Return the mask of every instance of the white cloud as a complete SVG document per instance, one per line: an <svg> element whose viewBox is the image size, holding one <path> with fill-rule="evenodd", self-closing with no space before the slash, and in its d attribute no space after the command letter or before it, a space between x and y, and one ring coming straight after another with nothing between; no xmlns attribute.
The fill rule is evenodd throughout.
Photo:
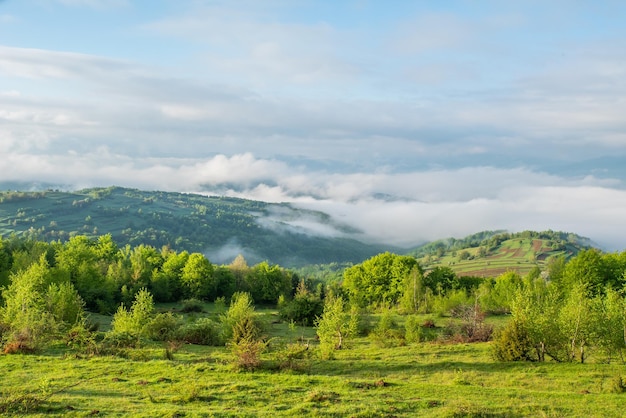
<svg viewBox="0 0 626 418"><path fill-rule="evenodd" d="M622 232L626 226L622 210L626 205L626 192L619 183L590 177L574 180L525 169L498 169L490 167L477 167L454 170L418 171L407 173L370 173L334 174L290 166L278 160L257 159L250 153L230 156L218 155L206 161L183 159L158 159L140 160L112 153L105 147L91 154L57 156L14 154L0 162L0 172L5 173L0 180L45 181L78 188L89 186L119 184L146 189L214 193L273 202L290 202L304 208L320 210L330 214L337 224L345 224L362 231L360 238L407 246L448 236L461 237L485 229L505 229L516 231L527 229L544 229L563 230L588 236L611 249L623 246ZM342 234L337 227L322 223L315 217L291 218L286 214L278 214L274 221L305 233L325 235ZM479 186L468 192L468 184Z"/></svg>

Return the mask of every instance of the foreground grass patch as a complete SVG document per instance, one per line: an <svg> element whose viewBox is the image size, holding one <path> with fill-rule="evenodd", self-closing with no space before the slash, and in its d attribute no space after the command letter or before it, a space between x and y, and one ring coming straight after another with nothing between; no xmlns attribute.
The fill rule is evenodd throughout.
<svg viewBox="0 0 626 418"><path fill-rule="evenodd" d="M376 348L365 339L355 341L350 349L338 351L336 360L324 361L313 358L307 372L280 372L270 368L251 373L231 371L227 349L185 346L176 353L174 360L163 360L162 350L155 346L138 351L131 358L108 357L77 358L57 353L42 355L0 355L0 367L3 377L0 383L0 413L6 415L27 413L31 416L146 416L352 416L356 417L421 416L622 416L621 404L625 395L614 390L616 373L620 367L602 364L512 363L496 363L492 361L488 343L445 345L427 343L393 348ZM272 352L264 358L265 364L272 364Z"/></svg>

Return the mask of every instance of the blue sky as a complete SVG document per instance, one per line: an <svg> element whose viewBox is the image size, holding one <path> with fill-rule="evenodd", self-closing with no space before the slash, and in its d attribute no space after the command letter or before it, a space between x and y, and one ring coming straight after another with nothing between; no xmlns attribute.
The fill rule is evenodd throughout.
<svg viewBox="0 0 626 418"><path fill-rule="evenodd" d="M626 164L626 3L619 1L347 1L0 0L0 173L0 182L44 182L68 188L117 185L150 189L225 194L269 201L285 201L323 211L362 230L365 237L405 245L451 236L460 237L485 229L554 229L583 234L612 250L626 248Z"/></svg>

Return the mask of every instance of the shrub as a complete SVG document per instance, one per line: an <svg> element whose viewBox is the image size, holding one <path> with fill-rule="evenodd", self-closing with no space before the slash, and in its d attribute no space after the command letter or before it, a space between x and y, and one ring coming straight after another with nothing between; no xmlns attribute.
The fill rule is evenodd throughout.
<svg viewBox="0 0 626 418"><path fill-rule="evenodd" d="M231 344L231 348L233 356L233 366L238 370L252 371L258 369L261 364L261 355L267 347L267 343L261 340L249 339L245 338Z"/></svg>
<svg viewBox="0 0 626 418"><path fill-rule="evenodd" d="M226 313L221 316L222 330L222 338L225 342L233 340L236 327L241 328L237 331L242 335L243 329L241 329L245 321L245 327L249 327L245 333L248 335L260 335L263 328L262 324L255 315L251 297L248 293L237 293L232 296L230 307Z"/></svg>
<svg viewBox="0 0 626 418"><path fill-rule="evenodd" d="M223 340L221 338L219 325L214 321L208 318L201 318L191 324L186 324L179 328L175 335L175 339L191 344L218 346L223 344Z"/></svg>
<svg viewBox="0 0 626 418"><path fill-rule="evenodd" d="M276 355L279 369L284 370L296 371L301 372L307 370L310 366L311 351L309 349L309 344L303 344L298 343L294 344L288 344L279 350Z"/></svg>
<svg viewBox="0 0 626 418"><path fill-rule="evenodd" d="M297 292L292 301L284 302L284 297L279 306L279 311L282 318L288 321L292 321L303 326L312 326L316 318L322 314L323 310L323 301L316 295L308 291L303 281L302 281L298 288Z"/></svg>
<svg viewBox="0 0 626 418"><path fill-rule="evenodd" d="M411 315L406 318L405 327L405 341L408 343L416 343L422 341L422 329L419 323L419 319L416 315Z"/></svg>
<svg viewBox="0 0 626 418"><path fill-rule="evenodd" d="M492 347L494 357L500 361L526 361L533 360L532 352L534 348L524 324L518 321L512 320L497 335L494 339Z"/></svg>
<svg viewBox="0 0 626 418"><path fill-rule="evenodd" d="M181 318L176 316L169 312L165 313L159 313L146 324L144 328L144 335L151 340L160 341L169 341L174 339L182 323Z"/></svg>
<svg viewBox="0 0 626 418"><path fill-rule="evenodd" d="M402 345L404 344L404 335L398 327L398 325L391 311L387 310L383 314L374 330L370 334L370 338L378 345L382 347L390 347Z"/></svg>
<svg viewBox="0 0 626 418"><path fill-rule="evenodd" d="M493 332L493 327L484 322L485 314L476 303L475 305L457 306L452 312L453 316L461 320L461 324L450 324L444 328L444 337L459 342L480 342L489 341Z"/></svg>
<svg viewBox="0 0 626 418"><path fill-rule="evenodd" d="M132 333L119 331L117 332L108 332L103 340L100 345L102 355L103 354L119 354L119 349L130 348L137 348L141 346L141 341L137 335Z"/></svg>
<svg viewBox="0 0 626 418"><path fill-rule="evenodd" d="M344 300L340 297L326 299L322 316L316 320L316 331L320 341L319 348L323 359L332 359L334 356L334 351L343 348L346 339L355 336L358 331L359 320L360 316L355 307L351 308L350 313L346 312Z"/></svg>
<svg viewBox="0 0 626 418"><path fill-rule="evenodd" d="M624 393L626 390L626 384L623 379L621 375L615 375L611 381L610 392L613 393Z"/></svg>
<svg viewBox="0 0 626 418"><path fill-rule="evenodd" d="M45 296L46 310L52 314L56 321L62 322L65 326L70 327L80 322L84 316L84 303L75 288L70 282L58 284L53 283L48 286Z"/></svg>
<svg viewBox="0 0 626 418"><path fill-rule="evenodd" d="M137 337L144 336L145 332L144 328L148 325L152 318L154 307L152 295L145 289L141 289L136 295L136 297L129 311L122 304L115 314L112 321L112 333L132 334Z"/></svg>
<svg viewBox="0 0 626 418"><path fill-rule="evenodd" d="M181 312L186 313L191 313L196 312L198 313L203 312L203 304L201 301L197 299L191 298L192 299L187 299L182 301L182 305Z"/></svg>

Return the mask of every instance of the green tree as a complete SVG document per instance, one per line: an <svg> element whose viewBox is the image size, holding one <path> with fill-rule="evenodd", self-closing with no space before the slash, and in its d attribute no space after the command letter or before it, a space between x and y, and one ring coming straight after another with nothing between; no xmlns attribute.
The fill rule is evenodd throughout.
<svg viewBox="0 0 626 418"><path fill-rule="evenodd" d="M594 318L593 323L593 328L594 344L606 357L608 363L617 355L624 362L623 354L626 347L626 309L624 297L619 292L608 286L603 295L598 295L591 301L593 314Z"/></svg>
<svg viewBox="0 0 626 418"><path fill-rule="evenodd" d="M240 338L256 338L260 337L263 327L255 313L254 306L250 294L245 293L235 293L232 298L228 311L221 317L223 340L232 343L237 343Z"/></svg>
<svg viewBox="0 0 626 418"><path fill-rule="evenodd" d="M423 312L425 309L427 294L424 284L424 280L422 272L418 265L415 265L408 276L406 277L404 287L404 294L401 301L401 306L403 311L412 313Z"/></svg>
<svg viewBox="0 0 626 418"><path fill-rule="evenodd" d="M140 290L136 294L130 309L126 309L122 304L114 315L111 325L111 332L115 334L127 334L137 338L145 336L146 332L146 326L149 325L154 313L154 305L153 298L149 291L145 288Z"/></svg>
<svg viewBox="0 0 626 418"><path fill-rule="evenodd" d="M42 255L39 262L22 271L12 274L10 285L1 292L5 303L0 309L0 323L5 330L2 335L3 344L14 347L8 351L33 350L40 348L59 337L62 332L79 323L84 318L83 303L71 283L67 282L58 284L53 282L54 278L45 255Z"/></svg>
<svg viewBox="0 0 626 418"><path fill-rule="evenodd" d="M430 288L435 294L444 294L448 291L458 287L458 281L456 273L449 267L445 266L436 266L424 276L424 285Z"/></svg>
<svg viewBox="0 0 626 418"><path fill-rule="evenodd" d="M150 288L156 301L163 302L171 302L179 300L183 295L181 278L183 269L189 258L189 254L186 250L179 253L169 250L167 251L163 250L162 256L164 260L161 268L153 273Z"/></svg>
<svg viewBox="0 0 626 418"><path fill-rule="evenodd" d="M291 276L278 265L269 265L265 260L251 268L245 278L247 284L247 288L255 302L260 303L276 303L281 295L289 295L291 292Z"/></svg>
<svg viewBox="0 0 626 418"><path fill-rule="evenodd" d="M310 326L314 325L315 319L322 314L324 305L319 296L311 292L306 286L304 280L301 280L294 297L291 301L286 302L280 307L279 311L282 318L286 320L291 321L304 326Z"/></svg>
<svg viewBox="0 0 626 418"><path fill-rule="evenodd" d="M522 287L523 280L519 274L515 272L509 271L499 276L494 280L486 280L480 285L478 290L480 305L486 311L494 313L510 313L512 300L517 291Z"/></svg>
<svg viewBox="0 0 626 418"><path fill-rule="evenodd" d="M181 272L181 283L183 296L186 298L193 298L211 300L215 298L216 288L216 283L214 277L214 267L206 257L200 253L191 253Z"/></svg>
<svg viewBox="0 0 626 418"><path fill-rule="evenodd" d="M361 306L395 305L405 293L405 286L413 268L419 268L416 258L397 255L387 252L375 256L358 265L348 268L344 271L343 286L347 291L351 300Z"/></svg>
<svg viewBox="0 0 626 418"><path fill-rule="evenodd" d="M94 241L82 235L73 236L67 243L57 250L55 262L58 269L65 272L84 301L88 310L99 311L103 313L112 306L114 289L110 286L106 276L108 265L99 258L98 252L98 248Z"/></svg>
<svg viewBox="0 0 626 418"><path fill-rule="evenodd" d="M579 253L568 262L565 266L560 284L564 292L566 292L581 284L590 295L594 295L603 290L607 284L614 287L618 286L617 278L612 277L609 269L600 251L596 249L589 249Z"/></svg>
<svg viewBox="0 0 626 418"><path fill-rule="evenodd" d="M319 347L322 358L327 359L333 359L335 350L342 349L346 340L356 335L358 331L359 316L356 310L352 309L348 312L346 309L346 304L342 298L339 297L335 298L326 298L322 315L316 322L316 331L320 342Z"/></svg>
<svg viewBox="0 0 626 418"><path fill-rule="evenodd" d="M581 283L577 283L570 289L559 316L558 320L563 333L567 338L569 351L568 356L570 361L579 358L581 363L584 363L586 356L586 348L592 345L594 328L591 302L588 296L589 290L585 284Z"/></svg>

